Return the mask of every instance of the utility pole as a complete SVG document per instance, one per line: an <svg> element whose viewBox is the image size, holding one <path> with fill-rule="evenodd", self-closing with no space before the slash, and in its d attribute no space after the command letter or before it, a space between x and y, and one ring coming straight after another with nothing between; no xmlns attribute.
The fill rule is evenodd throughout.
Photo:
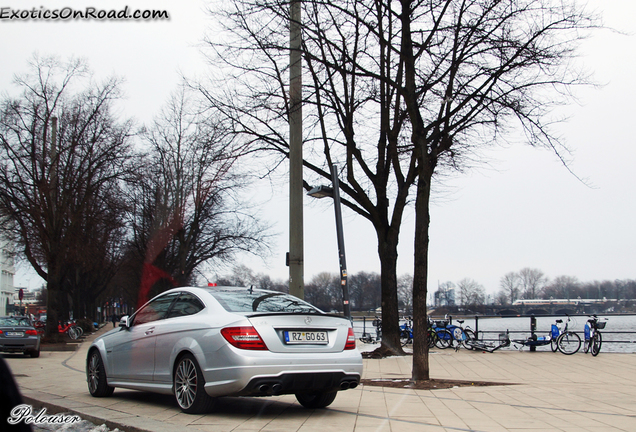
<svg viewBox="0 0 636 432"><path fill-rule="evenodd" d="M290 230L289 235L290 243L288 263L290 270L289 293L303 299L304 297L304 252L303 229L303 191L302 118L302 78L301 55L301 0L293 0L290 4L290 80L289 88L290 108L289 116L290 132L290 151L289 155L290 165Z"/></svg>

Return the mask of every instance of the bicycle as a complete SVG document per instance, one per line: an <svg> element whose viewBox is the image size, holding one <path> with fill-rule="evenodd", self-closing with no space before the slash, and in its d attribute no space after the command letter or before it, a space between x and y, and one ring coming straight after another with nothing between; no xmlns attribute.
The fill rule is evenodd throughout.
<svg viewBox="0 0 636 432"><path fill-rule="evenodd" d="M556 352L558 349L557 340L561 333L561 329L559 327L564 321L560 319L557 319L554 324L551 325L551 330L549 334L545 336L538 336L534 334L526 339L522 340L513 340L512 343L522 345L517 348L521 350L523 346L533 347L542 346L550 344L552 352Z"/></svg>
<svg viewBox="0 0 636 432"><path fill-rule="evenodd" d="M566 355L571 355L579 351L581 345L581 341L580 336L576 333L568 330L568 325L571 320L568 315L563 330L556 340L556 345L558 350L562 353Z"/></svg>
<svg viewBox="0 0 636 432"><path fill-rule="evenodd" d="M33 320L33 325L37 332L42 336L44 335L45 331L45 322L39 320L35 320L34 322Z"/></svg>
<svg viewBox="0 0 636 432"><path fill-rule="evenodd" d="M429 320L428 337L428 344L430 349L435 346L441 349L445 349L451 347L453 342L453 334L445 327L448 325L448 321L433 321Z"/></svg>
<svg viewBox="0 0 636 432"><path fill-rule="evenodd" d="M458 349L460 344L465 348L470 350L474 349L472 345L468 343L471 340L476 340L477 338L474 331L468 326L464 327L461 325L466 321L458 319L457 321L459 324L458 326L452 325L446 327L452 333L453 339L458 341Z"/></svg>
<svg viewBox="0 0 636 432"><path fill-rule="evenodd" d="M491 353L499 349L509 346L511 342L509 336L509 330L507 330L506 333L499 333L498 344L496 344L493 342L488 342L481 340L477 338L473 339L469 339L466 343L471 346L471 349L484 351Z"/></svg>
<svg viewBox="0 0 636 432"><path fill-rule="evenodd" d="M429 348L437 347L443 349L450 347L452 344L453 336L447 329L440 327L434 327L432 322L429 319L429 325L427 334L428 344ZM413 343L413 336L412 317L405 317L405 323L400 326L400 342L402 347Z"/></svg>
<svg viewBox="0 0 636 432"><path fill-rule="evenodd" d="M413 336L412 317L405 317L405 323L400 326L400 341L402 348L408 344L413 344Z"/></svg>
<svg viewBox="0 0 636 432"><path fill-rule="evenodd" d="M584 346L584 354L591 350L591 354L594 356L598 355L600 351L602 343L602 338L601 334L600 329L604 329L606 325L607 319L600 321L596 315L593 315L592 318L588 319L585 325L584 330L585 341Z"/></svg>
<svg viewBox="0 0 636 432"><path fill-rule="evenodd" d="M559 326L563 323L563 320L559 319L557 319L554 324L551 325L550 343L552 352L556 352L558 349L557 340L558 338L561 334L561 330Z"/></svg>
<svg viewBox="0 0 636 432"><path fill-rule="evenodd" d="M377 327L376 328L376 334L375 339L371 334L366 332L366 320L365 322L365 326L363 329L363 335L358 339L362 342L372 344L379 343L381 340L381 320L377 315L373 322L373 326Z"/></svg>
<svg viewBox="0 0 636 432"><path fill-rule="evenodd" d="M73 340L78 339L83 334L83 330L73 321L68 321L63 324L61 323L58 324L58 329L59 333L65 333Z"/></svg>

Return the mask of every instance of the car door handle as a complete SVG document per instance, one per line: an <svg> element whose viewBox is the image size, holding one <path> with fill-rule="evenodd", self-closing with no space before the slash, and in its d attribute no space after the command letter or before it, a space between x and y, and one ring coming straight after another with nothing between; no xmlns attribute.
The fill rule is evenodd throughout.
<svg viewBox="0 0 636 432"><path fill-rule="evenodd" d="M156 328L152 327L145 331L145 335L149 335L153 333L155 329Z"/></svg>

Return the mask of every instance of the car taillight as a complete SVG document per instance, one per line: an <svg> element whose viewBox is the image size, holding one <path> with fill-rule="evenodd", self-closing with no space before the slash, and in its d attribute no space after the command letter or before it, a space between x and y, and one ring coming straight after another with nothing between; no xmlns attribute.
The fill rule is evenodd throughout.
<svg viewBox="0 0 636 432"><path fill-rule="evenodd" d="M345 345L344 350L348 350L355 349L356 347L356 342L355 335L353 329L354 328L349 328L348 331L347 341Z"/></svg>
<svg viewBox="0 0 636 432"><path fill-rule="evenodd" d="M33 336L37 336L37 334L38 334L36 330L26 330L25 334L28 335Z"/></svg>
<svg viewBox="0 0 636 432"><path fill-rule="evenodd" d="M226 340L233 346L240 349L253 350L268 350L268 349L264 342L254 327L230 327L221 329L221 333Z"/></svg>

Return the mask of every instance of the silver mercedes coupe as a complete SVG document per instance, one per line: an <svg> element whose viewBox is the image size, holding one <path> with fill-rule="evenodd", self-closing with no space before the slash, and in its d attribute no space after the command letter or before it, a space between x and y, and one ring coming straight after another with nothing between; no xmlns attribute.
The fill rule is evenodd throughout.
<svg viewBox="0 0 636 432"><path fill-rule="evenodd" d="M327 314L299 298L280 292L235 287L183 287L169 290L153 298L131 316L123 316L119 327L96 339L89 348L86 364L87 380L90 394L96 397L111 396L115 387L172 394L184 413L206 413L212 408L215 398L223 396L264 396L295 394L299 403L308 408L324 408L333 402L338 391L355 388L359 383L363 367L361 355L356 348L354 333L349 319Z"/></svg>

